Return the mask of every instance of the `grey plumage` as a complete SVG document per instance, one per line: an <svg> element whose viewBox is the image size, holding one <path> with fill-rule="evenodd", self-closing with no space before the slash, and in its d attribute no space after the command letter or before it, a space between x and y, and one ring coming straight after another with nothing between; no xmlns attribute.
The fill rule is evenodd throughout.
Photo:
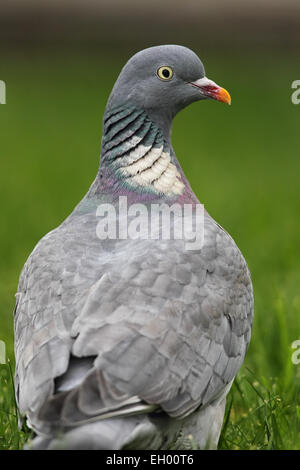
<svg viewBox="0 0 300 470"><path fill-rule="evenodd" d="M96 448L100 449L189 447L190 434L200 448L217 446L223 418L226 395L244 359L250 338L253 313L252 285L246 262L231 237L205 212L204 246L200 250L186 251L185 240L117 239L98 240L96 209L102 202L116 205L117 197L125 194L131 202L197 203L176 158L169 139L172 117L190 102L208 97L188 84L205 76L203 65L194 53L179 46L161 46L140 52L124 68L109 99L105 116L100 170L88 194L64 222L40 241L26 262L20 277L15 315L16 395L20 409L37 435L32 444L33 448ZM172 186L154 185L165 173L153 179L139 178L147 169L152 177L153 166L160 157L172 171ZM170 96L165 85L154 73L160 65L170 65L175 69ZM147 155L150 163L129 176L121 171Z"/></svg>

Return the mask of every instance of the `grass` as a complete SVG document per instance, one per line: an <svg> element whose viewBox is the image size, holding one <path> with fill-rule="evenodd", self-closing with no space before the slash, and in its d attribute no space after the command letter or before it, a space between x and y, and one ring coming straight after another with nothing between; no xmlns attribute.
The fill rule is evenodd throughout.
<svg viewBox="0 0 300 470"><path fill-rule="evenodd" d="M175 119L173 131L174 148L196 193L213 217L233 236L246 258L252 275L255 297L255 317L251 344L244 364L232 388L227 402L226 415L219 445L220 449L300 449L300 366L292 363L292 342L300 337L300 266L299 262L300 214L299 174L300 170L300 141L298 135L300 106L291 105L291 82L298 78L298 59L280 51L231 53L225 49L221 54L205 51L201 53L209 77L230 90L233 103L231 108L212 102L197 103L185 110ZM97 170L101 131L101 120L107 96L125 57L46 50L2 55L0 78L7 82L7 105L0 105L1 153L0 194L2 222L0 226L0 340L5 341L13 369L13 308L18 276L24 262L38 240L63 220L86 192ZM21 449L29 433L18 431L11 373L7 364L0 367L0 449Z"/></svg>
<svg viewBox="0 0 300 470"><path fill-rule="evenodd" d="M10 362L6 365L1 365L0 368L0 424L0 450L21 450L27 439L31 437L31 431L26 426L25 422L22 423L22 430L20 430L19 424L19 418L22 420L19 416L14 394L13 374Z"/></svg>

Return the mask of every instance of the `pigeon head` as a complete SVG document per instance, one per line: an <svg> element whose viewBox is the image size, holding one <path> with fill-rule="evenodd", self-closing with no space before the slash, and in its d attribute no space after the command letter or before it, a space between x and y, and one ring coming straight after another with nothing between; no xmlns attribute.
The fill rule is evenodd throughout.
<svg viewBox="0 0 300 470"><path fill-rule="evenodd" d="M162 45L148 48L137 53L124 66L114 86L108 102L108 109L117 106L129 104L144 110L157 121L171 120L179 111L193 102L209 98L215 99L230 104L230 96L227 91L205 76L204 66L196 54L186 47L175 45Z"/></svg>
<svg viewBox="0 0 300 470"><path fill-rule="evenodd" d="M106 168L106 179L108 190L114 193L125 190L139 196L175 198L182 196L182 200L194 197L173 150L170 137L173 118L179 111L193 102L209 98L230 103L230 96L227 91L205 76L204 66L196 54L186 47L174 45L165 45L146 49L137 53L124 66L114 86L108 101L104 116L101 155L101 171Z"/></svg>

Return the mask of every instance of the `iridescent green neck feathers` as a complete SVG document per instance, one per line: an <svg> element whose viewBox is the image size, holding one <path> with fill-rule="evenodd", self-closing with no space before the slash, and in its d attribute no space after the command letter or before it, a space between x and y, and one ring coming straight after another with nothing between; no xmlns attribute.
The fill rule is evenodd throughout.
<svg viewBox="0 0 300 470"><path fill-rule="evenodd" d="M128 106L111 109L105 114L103 132L101 159L101 167L109 167L115 178L119 179L129 189L161 195L174 196L182 194L184 185L169 144L158 127L153 123L144 111Z"/></svg>

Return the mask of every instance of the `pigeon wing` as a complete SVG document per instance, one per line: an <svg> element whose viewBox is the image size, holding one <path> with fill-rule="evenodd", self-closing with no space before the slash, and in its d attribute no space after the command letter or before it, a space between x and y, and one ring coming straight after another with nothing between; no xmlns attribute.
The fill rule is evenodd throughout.
<svg viewBox="0 0 300 470"><path fill-rule="evenodd" d="M212 402L233 379L242 363L249 343L253 310L252 286L247 265L231 237L208 216L205 220L205 245L200 251L186 251L182 240L132 240L100 242L96 235L95 218L91 213L70 218L60 227L43 238L28 260L21 275L16 313L16 368L17 395L21 410L28 413L32 422L49 419L69 425L98 417L150 411L157 405L173 417L184 417L200 406ZM57 392L57 378L66 376L70 367L70 357L92 359L71 390Z"/></svg>

